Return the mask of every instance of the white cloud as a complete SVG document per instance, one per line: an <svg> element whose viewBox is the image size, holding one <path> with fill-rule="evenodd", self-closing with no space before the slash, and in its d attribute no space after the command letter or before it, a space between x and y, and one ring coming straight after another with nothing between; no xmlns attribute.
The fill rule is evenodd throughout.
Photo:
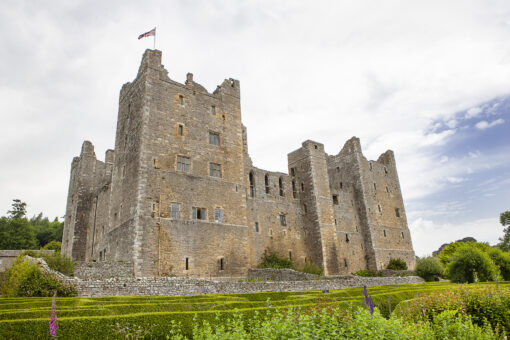
<svg viewBox="0 0 510 340"><path fill-rule="evenodd" d="M465 119L468 119L473 118L478 116L482 113L482 109L479 107L474 107L470 109L466 112Z"/></svg>
<svg viewBox="0 0 510 340"><path fill-rule="evenodd" d="M465 178L457 177L447 177L447 181L453 184L457 184L465 181L467 180Z"/></svg>
<svg viewBox="0 0 510 340"><path fill-rule="evenodd" d="M449 243L468 236L473 237L480 242L488 242L492 244L498 243L498 238L502 236L502 229L497 218L484 218L471 221L456 223L435 223L429 219L419 218L410 222L410 228L415 251L418 256L423 256L428 255L445 243Z"/></svg>
<svg viewBox="0 0 510 340"><path fill-rule="evenodd" d="M488 122L484 120L483 121L479 121L475 126L477 128L481 130L482 130L499 125L504 123L504 120L501 118L498 119L491 122Z"/></svg>

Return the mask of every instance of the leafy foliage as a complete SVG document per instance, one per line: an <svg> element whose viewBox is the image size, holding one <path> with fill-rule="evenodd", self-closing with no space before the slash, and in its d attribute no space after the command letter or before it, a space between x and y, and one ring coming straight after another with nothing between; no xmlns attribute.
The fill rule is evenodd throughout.
<svg viewBox="0 0 510 340"><path fill-rule="evenodd" d="M295 267L294 263L291 259L280 256L278 253L274 252L265 252L261 259L261 263L258 266L258 268L273 268L280 269L284 268L295 269Z"/></svg>
<svg viewBox="0 0 510 340"><path fill-rule="evenodd" d="M43 258L51 269L58 271L68 276L72 276L74 272L74 268L76 263L72 261L69 257L65 255L61 255L60 253L53 253L55 254L42 256Z"/></svg>
<svg viewBox="0 0 510 340"><path fill-rule="evenodd" d="M55 240L48 243L43 247L40 249L45 250L53 250L57 253L60 253L61 251L61 242Z"/></svg>
<svg viewBox="0 0 510 340"><path fill-rule="evenodd" d="M422 277L425 281L429 282L434 281L439 277L443 276L444 269L443 265L437 257L427 257L418 260L416 264L416 269L415 271L418 276Z"/></svg>
<svg viewBox="0 0 510 340"><path fill-rule="evenodd" d="M498 245L502 250L506 251L510 251L510 211L506 211L500 214L500 222L502 226L506 226L503 231L504 231L504 236L498 240L502 242Z"/></svg>
<svg viewBox="0 0 510 340"><path fill-rule="evenodd" d="M13 199L12 210L7 211L8 217L8 218L13 219L15 218L20 219L25 217L26 215L26 208L27 204L18 199Z"/></svg>
<svg viewBox="0 0 510 340"><path fill-rule="evenodd" d="M27 261L24 261L20 255L16 260L12 267L7 270L6 274L7 278L2 287L2 296L23 297L32 297L36 296L40 297L47 296L51 296L56 292L58 296L76 296L76 290L74 286L70 284L61 282L57 278L50 275L46 275L40 270L36 264L31 264Z"/></svg>
<svg viewBox="0 0 510 340"><path fill-rule="evenodd" d="M390 259L387 269L394 270L406 270L408 269L407 264L403 259L399 258L393 258L391 259Z"/></svg>
<svg viewBox="0 0 510 340"><path fill-rule="evenodd" d="M472 283L476 281L491 281L497 279L498 269L487 254L480 250L473 247L467 247L456 251L446 269L446 274L452 282L461 283Z"/></svg>
<svg viewBox="0 0 510 340"><path fill-rule="evenodd" d="M474 248L486 252L492 248L488 244L475 242L463 242L457 241L457 242L449 244L441 253L439 257L441 262L446 266L450 263L453 258L454 254L458 251L462 249L469 248Z"/></svg>
<svg viewBox="0 0 510 340"><path fill-rule="evenodd" d="M382 273L372 270L360 270L352 274L354 275L364 277L373 277L382 276Z"/></svg>
<svg viewBox="0 0 510 340"><path fill-rule="evenodd" d="M510 280L510 254L507 252L503 252L501 249L497 248L493 248L488 251L488 254L494 263L499 269L502 278L507 281Z"/></svg>
<svg viewBox="0 0 510 340"><path fill-rule="evenodd" d="M323 269L318 266L314 263L310 262L306 262L303 267L299 270L302 272L316 275L323 276L324 274L324 273Z"/></svg>

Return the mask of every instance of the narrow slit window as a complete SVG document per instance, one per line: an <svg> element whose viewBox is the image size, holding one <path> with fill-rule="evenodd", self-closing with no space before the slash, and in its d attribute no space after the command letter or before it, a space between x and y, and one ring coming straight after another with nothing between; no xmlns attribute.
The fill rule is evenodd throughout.
<svg viewBox="0 0 510 340"><path fill-rule="evenodd" d="M183 95L179 95L179 103L180 105L184 105L184 96Z"/></svg>
<svg viewBox="0 0 510 340"><path fill-rule="evenodd" d="M377 190L377 187L375 182L373 183L374 189L375 190Z"/></svg>
<svg viewBox="0 0 510 340"><path fill-rule="evenodd" d="M283 198L284 194L284 190L283 181L281 177L279 179L279 192L280 196L282 196Z"/></svg>
<svg viewBox="0 0 510 340"><path fill-rule="evenodd" d="M183 134L184 126L181 124L179 124L178 128L178 132L179 136L183 136Z"/></svg>
<svg viewBox="0 0 510 340"><path fill-rule="evenodd" d="M401 232L401 238L404 239L404 232Z"/></svg>
<svg viewBox="0 0 510 340"><path fill-rule="evenodd" d="M211 113L212 115L216 115L216 108L213 104L213 106L211 106Z"/></svg>
<svg viewBox="0 0 510 340"><path fill-rule="evenodd" d="M389 190L387 186L386 187L386 192L389 193Z"/></svg>
<svg viewBox="0 0 510 340"><path fill-rule="evenodd" d="M292 260L292 251L289 251L289 259Z"/></svg>
<svg viewBox="0 0 510 340"><path fill-rule="evenodd" d="M305 204L303 204L303 209L306 214L307 212L307 205Z"/></svg>
<svg viewBox="0 0 510 340"><path fill-rule="evenodd" d="M334 205L338 205L339 204L338 195L334 195L332 196L333 198L333 203Z"/></svg>
<svg viewBox="0 0 510 340"><path fill-rule="evenodd" d="M292 186L293 198L296 198L297 197L296 188L295 182L296 181L292 180Z"/></svg>
<svg viewBox="0 0 510 340"><path fill-rule="evenodd" d="M295 176L295 168L294 168L289 169L291 170L291 176Z"/></svg>
<svg viewBox="0 0 510 340"><path fill-rule="evenodd" d="M189 270L189 259L187 256L185 259L185 269L186 271Z"/></svg>
<svg viewBox="0 0 510 340"><path fill-rule="evenodd" d="M372 171L373 167L371 161L369 164L370 171Z"/></svg>
<svg viewBox="0 0 510 340"><path fill-rule="evenodd" d="M387 235L386 234L386 230L383 230L383 234L385 238Z"/></svg>
<svg viewBox="0 0 510 340"><path fill-rule="evenodd" d="M343 189L343 182L340 182L340 189Z"/></svg>
<svg viewBox="0 0 510 340"><path fill-rule="evenodd" d="M346 258L344 258L344 266L347 267L348 267L348 263Z"/></svg>
<svg viewBox="0 0 510 340"><path fill-rule="evenodd" d="M396 217L400 217L400 213L399 208L395 208L395 211Z"/></svg>
<svg viewBox="0 0 510 340"><path fill-rule="evenodd" d="M249 191L250 197L254 197L255 193L255 187L254 189L255 183L253 171L250 171L249 176L249 187L250 193Z"/></svg>
<svg viewBox="0 0 510 340"><path fill-rule="evenodd" d="M268 174L266 174L264 179L265 183L265 190L266 194L269 194L270 192L269 178Z"/></svg>
<svg viewBox="0 0 510 340"><path fill-rule="evenodd" d="M381 214L382 212L382 210L380 205L378 205L378 210Z"/></svg>
<svg viewBox="0 0 510 340"><path fill-rule="evenodd" d="M386 167L384 167L384 170L385 174L388 174L388 171Z"/></svg>
<svg viewBox="0 0 510 340"><path fill-rule="evenodd" d="M301 189L303 193L305 191L305 187L303 181L301 184Z"/></svg>
<svg viewBox="0 0 510 340"><path fill-rule="evenodd" d="M255 222L255 232L257 232L258 234L259 230L259 223L257 222Z"/></svg>
<svg viewBox="0 0 510 340"><path fill-rule="evenodd" d="M219 264L219 268L220 270L224 270L224 259L222 258L220 258Z"/></svg>
<svg viewBox="0 0 510 340"><path fill-rule="evenodd" d="M348 234L344 235L346 236L345 239L346 243L349 243L350 241Z"/></svg>

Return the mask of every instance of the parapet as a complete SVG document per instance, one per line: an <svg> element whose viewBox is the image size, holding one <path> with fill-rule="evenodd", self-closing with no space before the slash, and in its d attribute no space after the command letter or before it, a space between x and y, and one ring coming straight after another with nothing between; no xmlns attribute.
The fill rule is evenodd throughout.
<svg viewBox="0 0 510 340"><path fill-rule="evenodd" d="M96 158L95 151L94 153L94 148L93 144L89 141L84 141L82 145L82 147L80 157L87 156Z"/></svg>

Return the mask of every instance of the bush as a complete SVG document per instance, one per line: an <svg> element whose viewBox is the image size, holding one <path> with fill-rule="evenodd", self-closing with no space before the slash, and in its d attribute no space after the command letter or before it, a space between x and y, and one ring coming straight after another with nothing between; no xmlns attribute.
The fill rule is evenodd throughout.
<svg viewBox="0 0 510 340"><path fill-rule="evenodd" d="M70 258L65 255L61 255L60 253L53 253L55 254L43 256L43 258L51 269L58 271L68 276L72 276L74 272L74 266L77 264L70 259Z"/></svg>
<svg viewBox="0 0 510 340"><path fill-rule="evenodd" d="M479 250L483 252L487 252L492 248L488 245L483 243L473 242L462 242L458 241L448 245L445 249L442 250L439 256L440 260L445 266L450 263L454 256L456 252L462 249L469 248L474 248Z"/></svg>
<svg viewBox="0 0 510 340"><path fill-rule="evenodd" d="M370 270L360 270L352 274L354 275L364 277L375 277L382 276L382 273L376 272L378 271Z"/></svg>
<svg viewBox="0 0 510 340"><path fill-rule="evenodd" d="M323 276L324 273L322 268L311 262L305 262L304 266L303 267L300 271L306 273L322 276Z"/></svg>
<svg viewBox="0 0 510 340"><path fill-rule="evenodd" d="M506 252L503 252L501 249L497 248L493 248L488 251L488 254L497 267L499 268L502 279L506 281L510 280L510 254Z"/></svg>
<svg viewBox="0 0 510 340"><path fill-rule="evenodd" d="M40 249L47 250L53 250L57 253L60 253L61 251L61 242L55 240L48 243L43 247Z"/></svg>
<svg viewBox="0 0 510 340"><path fill-rule="evenodd" d="M261 259L261 263L258 266L258 268L273 268L280 269L284 268L295 269L294 263L291 259L283 257L278 254L274 252L269 252L271 253L265 253Z"/></svg>
<svg viewBox="0 0 510 340"><path fill-rule="evenodd" d="M405 261L400 258L395 258L397 259L390 259L387 269L392 270L406 270L408 269L407 264Z"/></svg>
<svg viewBox="0 0 510 340"><path fill-rule="evenodd" d="M416 274L424 279L428 282L435 281L437 278L443 276L444 268L440 261L437 257L427 257L418 260L416 264L416 271L415 269Z"/></svg>
<svg viewBox="0 0 510 340"><path fill-rule="evenodd" d="M76 296L76 290L74 286L70 284L62 282L52 275L45 275L36 264L31 264L27 261L23 261L22 257L18 257L13 265L6 273L7 277L2 288L2 295L9 297L39 297L52 296L56 292L58 296Z"/></svg>
<svg viewBox="0 0 510 340"><path fill-rule="evenodd" d="M485 253L480 250L473 247L474 248L462 248L456 251L446 269L446 274L452 282L461 283L472 283L478 281L491 281L496 279L498 274L498 269L486 253Z"/></svg>

